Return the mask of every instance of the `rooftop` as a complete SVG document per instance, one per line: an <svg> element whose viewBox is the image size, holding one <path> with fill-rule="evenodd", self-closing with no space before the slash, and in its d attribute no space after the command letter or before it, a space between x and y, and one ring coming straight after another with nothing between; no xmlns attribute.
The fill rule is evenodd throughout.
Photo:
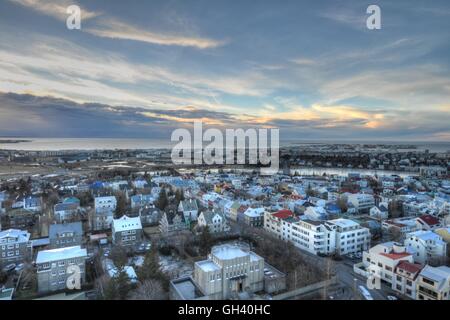
<svg viewBox="0 0 450 320"><path fill-rule="evenodd" d="M46 250L38 252L36 260L37 264L69 259L81 257L87 257L87 250L83 249L79 246L72 246L74 247L61 248L49 250Z"/></svg>
<svg viewBox="0 0 450 320"><path fill-rule="evenodd" d="M235 245L225 244L226 245L222 245L213 247L211 253L219 259L224 260L228 260L240 257L244 257L249 255L249 253L245 251L241 248L240 247Z"/></svg>

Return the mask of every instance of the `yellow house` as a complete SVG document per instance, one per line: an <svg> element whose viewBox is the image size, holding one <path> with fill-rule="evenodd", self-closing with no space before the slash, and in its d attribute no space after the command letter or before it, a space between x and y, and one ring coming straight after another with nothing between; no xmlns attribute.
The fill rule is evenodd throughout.
<svg viewBox="0 0 450 320"><path fill-rule="evenodd" d="M444 241L449 244L450 242L450 227L445 227L447 228L439 228L433 231L436 233L440 236L442 237L443 241Z"/></svg>

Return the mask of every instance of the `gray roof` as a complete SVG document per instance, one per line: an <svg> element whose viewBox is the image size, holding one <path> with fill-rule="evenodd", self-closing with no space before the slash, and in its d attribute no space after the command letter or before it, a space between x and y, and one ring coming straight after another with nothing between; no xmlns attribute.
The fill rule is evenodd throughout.
<svg viewBox="0 0 450 320"><path fill-rule="evenodd" d="M197 201L194 199L189 199L182 201L181 204L184 211L191 211L198 210Z"/></svg>
<svg viewBox="0 0 450 320"><path fill-rule="evenodd" d="M208 224L212 224L212 219L217 215L221 216L224 221L225 219L224 215L220 212L216 211L204 211L203 214L205 219L207 223Z"/></svg>
<svg viewBox="0 0 450 320"><path fill-rule="evenodd" d="M59 234L65 232L72 232L78 235L82 236L83 232L82 229L82 223L80 222L72 222L74 223L58 224L51 224L49 227L49 237L50 239L54 238Z"/></svg>
<svg viewBox="0 0 450 320"><path fill-rule="evenodd" d="M54 210L55 212L60 211L76 210L79 208L79 204L77 203L59 203L54 206Z"/></svg>

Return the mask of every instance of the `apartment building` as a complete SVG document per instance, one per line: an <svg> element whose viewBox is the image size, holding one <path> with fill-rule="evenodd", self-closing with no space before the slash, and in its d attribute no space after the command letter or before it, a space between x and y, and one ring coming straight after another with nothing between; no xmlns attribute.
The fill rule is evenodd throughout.
<svg viewBox="0 0 450 320"><path fill-rule="evenodd" d="M32 251L32 244L30 240L30 234L29 232L16 229L8 229L0 232L0 267L3 267L9 264L16 263L21 263L28 258L31 257Z"/></svg>
<svg viewBox="0 0 450 320"><path fill-rule="evenodd" d="M412 299L416 299L416 282L421 270L422 270L423 266L419 264L406 261L400 261L397 265L395 269L395 275L393 279L392 285L392 289L398 292L411 298Z"/></svg>
<svg viewBox="0 0 450 320"><path fill-rule="evenodd" d="M370 209L374 206L375 206L375 200L373 196L373 195L368 194L359 193L355 194L352 194L348 195L348 202L351 203L360 214L367 213L369 213Z"/></svg>
<svg viewBox="0 0 450 320"><path fill-rule="evenodd" d="M36 259L38 288L38 292L43 293L67 289L67 281L68 277L74 274L69 267L72 266L78 266L80 273L80 284L85 283L85 264L87 257L87 251L78 246L39 251Z"/></svg>
<svg viewBox="0 0 450 320"><path fill-rule="evenodd" d="M434 267L429 266L425 266L418 276L416 287L417 293L416 300L450 300L450 268L446 266Z"/></svg>
<svg viewBox="0 0 450 320"><path fill-rule="evenodd" d="M60 223L62 223L76 219L79 217L80 207L80 203L74 202L63 202L54 205L54 216L56 220Z"/></svg>
<svg viewBox="0 0 450 320"><path fill-rule="evenodd" d="M142 242L143 232L141 221L142 220L138 217L131 218L125 215L120 218L113 220L112 229L112 237L114 245L131 246L136 245Z"/></svg>
<svg viewBox="0 0 450 320"><path fill-rule="evenodd" d="M321 222L308 219L301 220L301 219L291 225L291 241L296 247L314 254L322 254L326 255L333 254L336 248L336 227L331 225L325 224Z"/></svg>
<svg viewBox="0 0 450 320"><path fill-rule="evenodd" d="M375 246L364 252L363 253L362 265L366 271L376 275L383 281L392 286L395 285L396 269L399 263L402 262L415 263L412 254L406 251L406 247L401 244L393 242L386 242Z"/></svg>
<svg viewBox="0 0 450 320"><path fill-rule="evenodd" d="M96 197L95 200L95 210L97 213L100 212L108 211L113 212L116 210L117 204L117 200L115 196L106 196L102 197Z"/></svg>
<svg viewBox="0 0 450 320"><path fill-rule="evenodd" d="M49 226L49 234L50 248L54 249L59 248L77 246L81 246L83 237L82 222L73 222L75 223L57 224L53 224Z"/></svg>
<svg viewBox="0 0 450 320"><path fill-rule="evenodd" d="M428 264L435 264L439 265L444 263L447 255L447 243L443 241L442 237L435 233L431 231L416 231L408 234L404 242L407 247L409 251L413 253L415 261L423 265Z"/></svg>
<svg viewBox="0 0 450 320"><path fill-rule="evenodd" d="M103 197L95 197L95 211L92 217L91 224L91 228L95 231L105 230L110 229L113 221L114 213L116 209L117 205L117 200L115 196L107 196Z"/></svg>
<svg viewBox="0 0 450 320"><path fill-rule="evenodd" d="M322 222L305 218L302 219L297 217L289 210L281 210L276 213L265 212L264 228L275 235L280 239L285 241L289 241L299 248L314 254L323 254L327 255L337 253L342 255L359 252L367 250L370 244L370 233L369 229L361 226L357 223L348 219L337 219Z"/></svg>
<svg viewBox="0 0 450 320"><path fill-rule="evenodd" d="M352 220L340 218L339 219L330 220L324 223L332 228L335 227L336 235L336 252L341 255L345 255L351 253L361 252L368 249L370 245L371 235L369 229L361 226L360 224Z"/></svg>

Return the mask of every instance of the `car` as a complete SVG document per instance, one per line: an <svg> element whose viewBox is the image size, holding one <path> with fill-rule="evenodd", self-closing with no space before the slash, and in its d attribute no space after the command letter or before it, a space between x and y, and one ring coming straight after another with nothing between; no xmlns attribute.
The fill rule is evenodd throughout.
<svg viewBox="0 0 450 320"><path fill-rule="evenodd" d="M12 263L14 264L10 264L6 266L2 269L5 272L9 272L13 271L16 267L16 264Z"/></svg>
<svg viewBox="0 0 450 320"><path fill-rule="evenodd" d="M387 298L389 300L393 300L391 301L398 300L398 298L394 296L390 295L388 295Z"/></svg>
<svg viewBox="0 0 450 320"><path fill-rule="evenodd" d="M374 300L370 293L364 286L360 285L359 288L359 289L361 293L367 301L368 300Z"/></svg>
<svg viewBox="0 0 450 320"><path fill-rule="evenodd" d="M22 263L18 264L15 268L15 271L19 272L24 269L25 265Z"/></svg>

